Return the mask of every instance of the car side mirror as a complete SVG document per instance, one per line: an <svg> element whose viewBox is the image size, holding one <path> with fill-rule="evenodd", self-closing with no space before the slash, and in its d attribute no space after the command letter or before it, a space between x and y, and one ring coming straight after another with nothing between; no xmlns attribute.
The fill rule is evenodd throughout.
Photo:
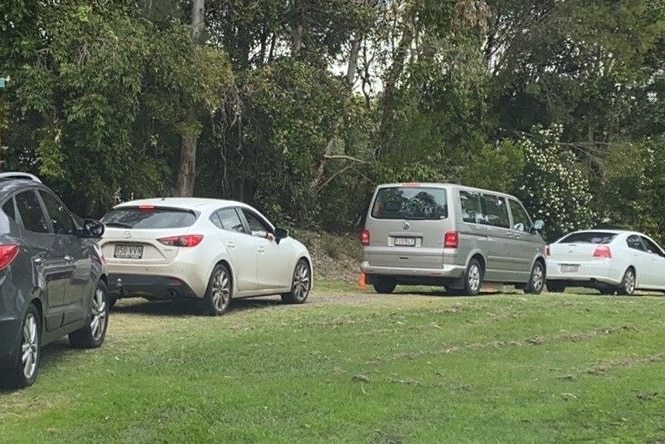
<svg viewBox="0 0 665 444"><path fill-rule="evenodd" d="M104 233L105 229L104 225L100 222L94 219L85 219L83 223L82 236L88 238L101 238Z"/></svg>
<svg viewBox="0 0 665 444"><path fill-rule="evenodd" d="M544 222L541 220L536 220L533 225L531 231L534 232L542 230L544 226Z"/></svg>
<svg viewBox="0 0 665 444"><path fill-rule="evenodd" d="M288 229L280 228L275 228L275 232L274 233L276 240L277 244L278 243L283 239L289 236L289 232Z"/></svg>

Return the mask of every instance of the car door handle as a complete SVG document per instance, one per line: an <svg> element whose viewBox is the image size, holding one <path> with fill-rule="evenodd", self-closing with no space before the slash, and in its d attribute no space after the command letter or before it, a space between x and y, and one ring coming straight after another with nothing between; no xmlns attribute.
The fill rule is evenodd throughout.
<svg viewBox="0 0 665 444"><path fill-rule="evenodd" d="M258 249L258 253L261 254L265 253L265 251L266 251L264 247L259 247Z"/></svg>
<svg viewBox="0 0 665 444"><path fill-rule="evenodd" d="M235 243L231 242L227 242L227 247L232 249L235 248L236 244L235 246Z"/></svg>

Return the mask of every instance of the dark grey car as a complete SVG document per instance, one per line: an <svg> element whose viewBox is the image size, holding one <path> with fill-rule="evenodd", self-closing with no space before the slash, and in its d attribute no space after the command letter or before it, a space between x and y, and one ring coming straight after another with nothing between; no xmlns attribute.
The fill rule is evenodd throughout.
<svg viewBox="0 0 665 444"><path fill-rule="evenodd" d="M104 341L108 325L108 298L104 263L96 241L103 233L103 224L90 219L79 222L52 191L33 176L23 173L0 173L0 388L20 388L33 384L37 378L42 346L68 334L71 346L89 348L99 347Z"/></svg>

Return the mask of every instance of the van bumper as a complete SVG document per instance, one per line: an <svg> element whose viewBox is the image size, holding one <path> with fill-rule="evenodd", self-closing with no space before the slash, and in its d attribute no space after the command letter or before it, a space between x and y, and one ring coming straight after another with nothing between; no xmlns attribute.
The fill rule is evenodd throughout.
<svg viewBox="0 0 665 444"><path fill-rule="evenodd" d="M415 278L421 277L426 278L461 279L464 275L466 267L463 265L445 265L439 269L384 267L371 265L368 261L362 261L360 267L362 272L369 276L376 275Z"/></svg>

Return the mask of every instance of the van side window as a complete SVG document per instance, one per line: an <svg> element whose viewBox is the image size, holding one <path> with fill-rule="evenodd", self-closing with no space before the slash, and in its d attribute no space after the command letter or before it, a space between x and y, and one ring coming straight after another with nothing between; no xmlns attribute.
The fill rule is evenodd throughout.
<svg viewBox="0 0 665 444"><path fill-rule="evenodd" d="M510 228L509 215L505 198L499 196L487 194L483 194L482 199L484 210L486 217L486 224L498 227L506 228Z"/></svg>
<svg viewBox="0 0 665 444"><path fill-rule="evenodd" d="M481 197L480 193L476 192L463 191L461 190L459 194L462 211L462 218L464 222L479 224L484 223L485 219L483 214L481 202Z"/></svg>
<svg viewBox="0 0 665 444"><path fill-rule="evenodd" d="M513 220L513 230L527 232L531 230L532 223L526 211L521 204L517 201L513 199L509 199L510 209L512 214Z"/></svg>

